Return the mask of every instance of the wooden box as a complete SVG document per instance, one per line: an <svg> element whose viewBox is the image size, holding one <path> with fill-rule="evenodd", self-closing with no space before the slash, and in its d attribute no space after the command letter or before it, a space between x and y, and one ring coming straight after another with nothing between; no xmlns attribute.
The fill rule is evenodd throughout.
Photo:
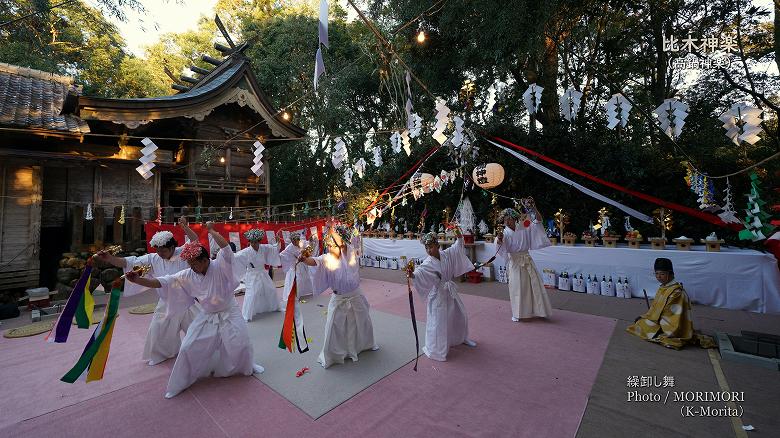
<svg viewBox="0 0 780 438"><path fill-rule="evenodd" d="M483 237L486 242L491 243L494 241L494 237L493 234L488 233L483 236Z"/></svg>
<svg viewBox="0 0 780 438"><path fill-rule="evenodd" d="M686 251L690 250L692 245L694 241L693 239L673 239L673 242L676 244L677 250Z"/></svg>
<svg viewBox="0 0 780 438"><path fill-rule="evenodd" d="M548 239L550 240L550 241L553 246L557 245L558 240L556 239L558 238L552 237Z"/></svg>
<svg viewBox="0 0 780 438"><path fill-rule="evenodd" d="M597 238L593 237L595 238L583 238L584 241L586 246L591 247L592 247L596 246Z"/></svg>
<svg viewBox="0 0 780 438"><path fill-rule="evenodd" d="M603 237L602 240L605 248L616 248L618 239L620 238L614 237Z"/></svg>
<svg viewBox="0 0 780 438"><path fill-rule="evenodd" d="M652 249L659 250L664 250L666 245L666 239L664 238L658 237L654 237L648 239L651 245Z"/></svg>
<svg viewBox="0 0 780 438"><path fill-rule="evenodd" d="M726 242L723 240L711 240L701 239L701 243L705 244L707 253L708 252L720 252L721 243L722 244Z"/></svg>
<svg viewBox="0 0 780 438"><path fill-rule="evenodd" d="M564 245L569 246L574 246L576 241L576 237L564 237L563 240Z"/></svg>
<svg viewBox="0 0 780 438"><path fill-rule="evenodd" d="M641 239L637 238L629 238L625 240L629 243L628 244L629 248L634 249L639 249L640 247Z"/></svg>

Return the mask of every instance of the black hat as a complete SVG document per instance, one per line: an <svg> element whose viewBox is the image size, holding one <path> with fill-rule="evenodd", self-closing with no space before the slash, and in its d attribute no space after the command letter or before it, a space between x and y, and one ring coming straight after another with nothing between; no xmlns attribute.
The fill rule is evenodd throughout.
<svg viewBox="0 0 780 438"><path fill-rule="evenodd" d="M659 271L664 271L674 273L673 268L672 261L667 258L656 258L654 265L654 270Z"/></svg>

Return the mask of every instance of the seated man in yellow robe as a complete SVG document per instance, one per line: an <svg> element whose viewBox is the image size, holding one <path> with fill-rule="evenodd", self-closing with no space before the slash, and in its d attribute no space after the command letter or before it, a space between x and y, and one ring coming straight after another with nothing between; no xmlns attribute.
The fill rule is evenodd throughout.
<svg viewBox="0 0 780 438"><path fill-rule="evenodd" d="M688 344L694 344L698 342L692 325L690 300L681 284L674 280L674 274L672 262L666 258L657 258L654 263L655 277L661 284L648 311L627 328L628 332L645 340L659 343L670 348L679 349Z"/></svg>

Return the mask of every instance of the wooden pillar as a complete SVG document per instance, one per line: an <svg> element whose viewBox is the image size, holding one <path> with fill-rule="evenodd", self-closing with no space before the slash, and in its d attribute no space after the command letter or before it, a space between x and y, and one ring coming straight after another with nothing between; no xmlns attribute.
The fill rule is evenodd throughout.
<svg viewBox="0 0 780 438"><path fill-rule="evenodd" d="M93 208L93 217L94 237L93 241L95 246L99 248L103 246L105 241L105 211L103 207L99 206Z"/></svg>
<svg viewBox="0 0 780 438"><path fill-rule="evenodd" d="M37 257L40 253L40 241L42 217L41 215L42 209L42 168L39 166L32 166L32 185L30 195L33 200L30 206L30 226L29 243L33 245L33 256ZM39 261L35 261L35 267L39 269Z"/></svg>
<svg viewBox="0 0 780 438"><path fill-rule="evenodd" d="M201 151L199 146L197 142L193 142L186 146L187 154L188 155L187 160L191 163L197 161ZM187 167L187 179L192 180L196 179L195 165L191 165ZM198 205L201 205L200 201Z"/></svg>
<svg viewBox="0 0 780 438"><path fill-rule="evenodd" d="M232 153L232 149L229 147L225 149L225 180L230 182L231 178L231 171Z"/></svg>
<svg viewBox="0 0 780 438"><path fill-rule="evenodd" d="M84 231L84 211L82 206L78 205L71 208L71 234L72 232L71 241L71 251L75 252L79 251L83 243Z"/></svg>
<svg viewBox="0 0 780 438"><path fill-rule="evenodd" d="M172 207L165 207L163 210L163 222L168 223L174 223L174 208Z"/></svg>
<svg viewBox="0 0 780 438"><path fill-rule="evenodd" d="M149 221L155 221L157 218L158 211L157 207L151 207L150 210L149 217Z"/></svg>
<svg viewBox="0 0 780 438"><path fill-rule="evenodd" d="M132 210L131 228L130 237L132 249L138 248L139 243L143 243L143 226L142 209L139 207L134 207Z"/></svg>
<svg viewBox="0 0 780 438"><path fill-rule="evenodd" d="M121 215L122 206L116 206L113 211L112 228L112 244L123 244L124 232L124 226L118 222Z"/></svg>

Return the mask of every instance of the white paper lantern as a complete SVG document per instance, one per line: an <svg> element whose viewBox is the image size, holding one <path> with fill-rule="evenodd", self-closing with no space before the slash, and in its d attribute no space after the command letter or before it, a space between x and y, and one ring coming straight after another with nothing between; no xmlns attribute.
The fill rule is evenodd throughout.
<svg viewBox="0 0 780 438"><path fill-rule="evenodd" d="M487 163L475 167L472 174L473 179L477 186L486 189L495 188L503 182L505 174L504 168L499 163Z"/></svg>
<svg viewBox="0 0 780 438"><path fill-rule="evenodd" d="M435 178L433 175L427 173L423 173L418 175L413 178L412 185L412 189L420 189L424 193L430 193L434 188L433 186Z"/></svg>

